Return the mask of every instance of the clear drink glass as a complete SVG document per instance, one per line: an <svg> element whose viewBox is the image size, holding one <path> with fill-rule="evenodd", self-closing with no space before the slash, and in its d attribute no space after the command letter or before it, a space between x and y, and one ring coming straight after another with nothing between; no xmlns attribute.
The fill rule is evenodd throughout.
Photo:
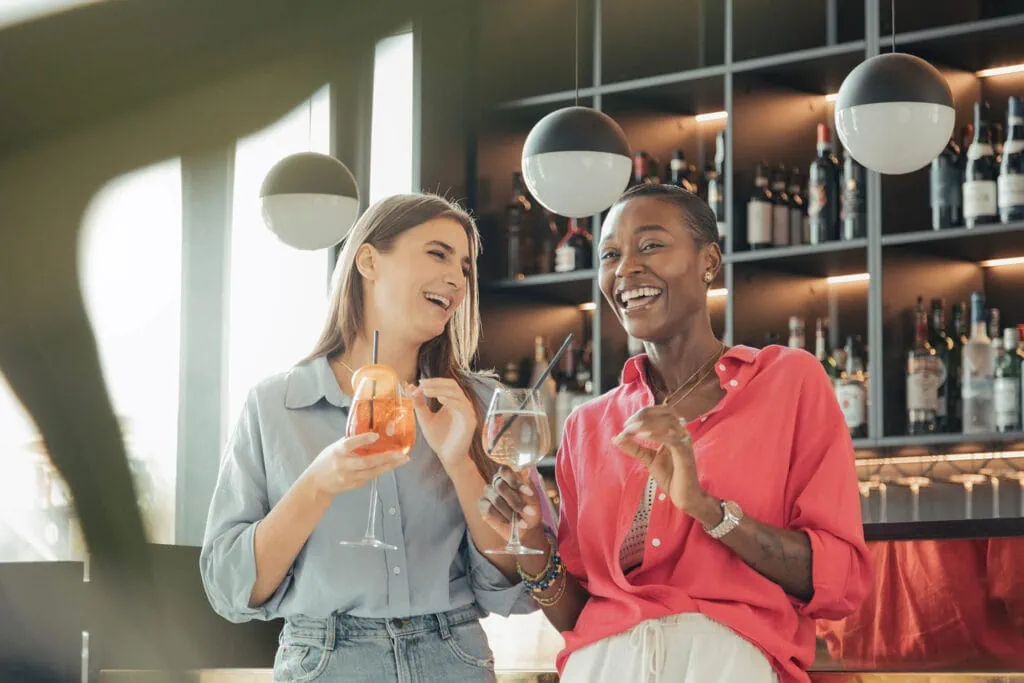
<svg viewBox="0 0 1024 683"><path fill-rule="evenodd" d="M537 394L528 390L499 387L493 394L487 413L483 433L483 445L488 457L497 464L506 466L518 472L536 465L551 450L551 436L549 422L540 398ZM511 535L505 548L484 551L488 554L500 554L521 555L544 554L545 551L523 546L519 537L518 518L514 513L511 523Z"/></svg>
<svg viewBox="0 0 1024 683"><path fill-rule="evenodd" d="M346 437L375 431L380 436L376 442L353 451L360 456L369 456L389 452L409 453L415 443L416 431L415 415L411 399L407 397L394 371L388 365L372 364L361 368L353 374L352 381L354 392L346 426ZM377 478L371 481L370 505L366 530L363 539L356 541L341 541L340 545L366 547L388 550L397 550L396 546L383 542L376 537L375 532L378 497Z"/></svg>

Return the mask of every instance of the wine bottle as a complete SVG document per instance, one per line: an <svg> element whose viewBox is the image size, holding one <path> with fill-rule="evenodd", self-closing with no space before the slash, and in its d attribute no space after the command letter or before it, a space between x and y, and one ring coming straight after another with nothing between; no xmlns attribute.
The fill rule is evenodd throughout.
<svg viewBox="0 0 1024 683"><path fill-rule="evenodd" d="M790 227L790 245L798 245L806 243L806 229L808 220L805 199L803 195L802 175L799 169L794 167L791 171L789 189L790 209L789 213Z"/></svg>
<svg viewBox="0 0 1024 683"><path fill-rule="evenodd" d="M991 223L998 221L997 190L998 165L996 165L989 119L989 105L985 102L975 102L975 110L974 137L966 153L967 158L963 188L964 217L965 225L969 228L982 224Z"/></svg>
<svg viewBox="0 0 1024 683"><path fill-rule="evenodd" d="M842 239L849 240L866 237L867 232L866 201L866 170L853 157L848 149L844 149L844 159L843 190L841 208L841 212L843 228Z"/></svg>
<svg viewBox="0 0 1024 683"><path fill-rule="evenodd" d="M798 316L791 316L789 320L789 333L788 348L804 349L806 341L805 338L805 322L803 318Z"/></svg>
<svg viewBox="0 0 1024 683"><path fill-rule="evenodd" d="M962 376L961 391L963 410L963 430L964 434L977 433L987 433L994 431L994 355L991 342L986 330L984 293L974 291L971 296L971 335L962 350Z"/></svg>
<svg viewBox="0 0 1024 683"><path fill-rule="evenodd" d="M568 272L593 268L592 257L592 238L589 232L581 226L579 220L575 218L570 218L568 230L566 234L559 243L555 251L555 272Z"/></svg>
<svg viewBox="0 0 1024 683"><path fill-rule="evenodd" d="M1002 157L997 185L998 205L1000 218L1003 223L1024 220L1024 104L1019 96L1009 97L1007 121L1007 137L1002 149Z"/></svg>
<svg viewBox="0 0 1024 683"><path fill-rule="evenodd" d="M783 247L790 245L790 226L789 222L790 206L790 201L786 186L786 169L784 165L780 164L774 169L771 186L772 194L772 242L774 247Z"/></svg>
<svg viewBox="0 0 1024 683"><path fill-rule="evenodd" d="M820 318L816 319L815 340L815 356L824 369L834 387L839 377L839 370L836 361L828 352L828 345L825 322Z"/></svg>
<svg viewBox="0 0 1024 683"><path fill-rule="evenodd" d="M966 305L961 301L953 306L952 319L952 329L949 335L950 343L950 351L947 372L949 378L948 423L948 432L957 433L962 430L963 407L962 402L962 354L968 335Z"/></svg>
<svg viewBox="0 0 1024 683"><path fill-rule="evenodd" d="M768 186L769 181L765 164L761 163L756 166L755 177L755 186L747 205L747 229L748 243L751 249L761 249L771 247L773 235L773 214L772 193Z"/></svg>
<svg viewBox="0 0 1024 683"><path fill-rule="evenodd" d="M855 438L863 438L867 436L867 415L866 407L867 391L862 352L862 347L859 337L849 336L846 343L846 369L837 385L837 397L851 436Z"/></svg>
<svg viewBox="0 0 1024 683"><path fill-rule="evenodd" d="M934 355L937 376L936 431L941 432L949 432L949 415L951 396L951 387L953 382L950 372L950 358L953 348L953 340L947 333L945 327L944 301L940 298L932 298L931 303L931 318L928 334L928 344Z"/></svg>
<svg viewBox="0 0 1024 683"><path fill-rule="evenodd" d="M820 122L817 127L817 157L811 164L808 177L807 199L811 244L818 244L838 240L840 236L839 177L839 163L832 151L831 135L828 126Z"/></svg>
<svg viewBox="0 0 1024 683"><path fill-rule="evenodd" d="M696 194L697 188L690 178L690 166L686 160L684 151L680 149L676 149L669 163L669 184L675 185L692 193Z"/></svg>
<svg viewBox="0 0 1024 683"><path fill-rule="evenodd" d="M914 341L907 357L906 380L906 401L908 434L913 435L927 434L936 431L937 379L933 353L928 344L928 325L922 297L918 297L915 313L915 328Z"/></svg>
<svg viewBox="0 0 1024 683"><path fill-rule="evenodd" d="M930 165L930 201L932 212L932 229L939 230L959 226L962 222L962 182L959 164L961 151L955 140L951 138L944 149Z"/></svg>
<svg viewBox="0 0 1024 683"><path fill-rule="evenodd" d="M725 159L725 131L717 133L715 145L714 170L713 175L709 175L708 184L708 203L716 219L720 246L724 251L727 238L727 229L725 213L725 195L724 191L725 173L724 163Z"/></svg>
<svg viewBox="0 0 1024 683"><path fill-rule="evenodd" d="M1021 364L1016 352L1019 341L1018 333L1016 327L1007 327L1004 331L1002 350L998 355L995 366L994 381L995 429L1000 432L1012 432L1021 430Z"/></svg>

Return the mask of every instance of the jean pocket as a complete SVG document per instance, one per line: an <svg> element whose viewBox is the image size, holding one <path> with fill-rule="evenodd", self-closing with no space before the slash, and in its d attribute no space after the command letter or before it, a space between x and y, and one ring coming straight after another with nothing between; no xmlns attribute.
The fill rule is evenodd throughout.
<svg viewBox="0 0 1024 683"><path fill-rule="evenodd" d="M327 649L304 644L285 644L278 647L273 668L274 683L306 683L314 680L325 672L329 659L330 653Z"/></svg>
<svg viewBox="0 0 1024 683"><path fill-rule="evenodd" d="M488 670L494 670L494 660L493 653L488 643L486 634L479 622L474 621L449 628L451 636L446 639L447 644L457 658L463 662L472 666Z"/></svg>

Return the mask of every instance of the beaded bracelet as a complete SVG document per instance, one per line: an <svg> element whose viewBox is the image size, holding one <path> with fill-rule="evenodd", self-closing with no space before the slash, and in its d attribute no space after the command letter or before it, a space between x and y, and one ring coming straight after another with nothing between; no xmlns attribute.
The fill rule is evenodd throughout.
<svg viewBox="0 0 1024 683"><path fill-rule="evenodd" d="M545 526L544 533L549 541L550 548L545 567L540 573L533 575L525 571L517 564L517 571L527 588L534 592L542 592L548 590L557 578L560 571L565 569L557 549L557 541L553 532Z"/></svg>
<svg viewBox="0 0 1024 683"><path fill-rule="evenodd" d="M544 598L539 595L534 595L533 597L536 603L543 607L551 607L558 603L564 595L568 581L566 573L564 570L564 565L562 565L563 569L558 575L562 579L559 585L558 589L554 595L548 598Z"/></svg>

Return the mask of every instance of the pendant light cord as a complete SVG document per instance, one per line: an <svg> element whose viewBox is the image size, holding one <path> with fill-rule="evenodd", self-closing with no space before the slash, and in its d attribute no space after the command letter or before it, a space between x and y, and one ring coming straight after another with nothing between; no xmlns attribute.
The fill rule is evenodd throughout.
<svg viewBox="0 0 1024 683"><path fill-rule="evenodd" d="M895 36L896 38L895 21L895 0L891 0L890 4L891 8L891 47L892 53L896 53L896 43Z"/></svg>
<svg viewBox="0 0 1024 683"><path fill-rule="evenodd" d="M575 88L575 104L579 107L579 0L575 0L575 28L574 51L574 66Z"/></svg>

